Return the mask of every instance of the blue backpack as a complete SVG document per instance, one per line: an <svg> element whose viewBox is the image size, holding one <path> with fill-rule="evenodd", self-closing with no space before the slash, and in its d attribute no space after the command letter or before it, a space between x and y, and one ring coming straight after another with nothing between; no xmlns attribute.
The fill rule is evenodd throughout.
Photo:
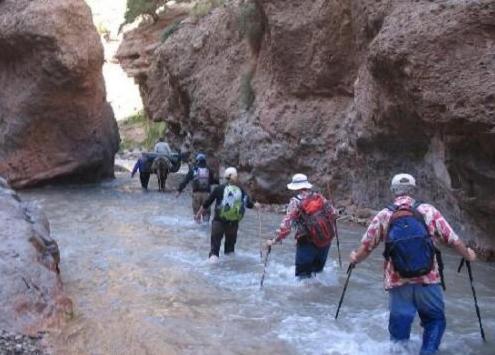
<svg viewBox="0 0 495 355"><path fill-rule="evenodd" d="M432 269L434 264L435 248L427 227L423 217L416 209L422 202L415 202L412 206L406 205L402 205L398 206L393 204L386 207L392 212L385 241L385 248L384 257L392 262L394 268L402 278L409 278L421 276L428 274Z"/></svg>

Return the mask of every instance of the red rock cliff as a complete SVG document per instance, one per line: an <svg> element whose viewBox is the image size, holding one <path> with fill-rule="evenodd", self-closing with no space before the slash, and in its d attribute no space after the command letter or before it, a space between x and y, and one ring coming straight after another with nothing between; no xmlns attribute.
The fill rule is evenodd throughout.
<svg viewBox="0 0 495 355"><path fill-rule="evenodd" d="M0 3L0 172L15 187L22 187L57 179L69 178L73 181L86 181L113 176L113 157L118 148L119 137L111 106L106 102L104 82L102 74L103 50L100 40L92 21L90 10L83 0L51 0L45 1L5 0Z"/></svg>
<svg viewBox="0 0 495 355"><path fill-rule="evenodd" d="M495 128L495 0L441 2L424 1L318 0L257 0L253 1L231 1L197 21L185 20L175 32L160 44L158 27L154 38L147 37L140 46L148 48L154 43L157 47L138 59L150 63L138 76L146 109L153 120L166 120L171 130L171 139L190 140L194 148L220 154L226 163L240 167L243 180L260 199L280 201L286 198L285 186L294 172L304 172L324 190L330 190L337 200L350 200L353 204L381 209L391 198L387 188L392 174L409 171L418 178L419 198L435 203L449 218L463 237L476 240L480 246L489 252L495 248L495 241L491 235L495 225L495 144L493 139ZM127 57L126 67L132 68L132 57ZM133 32L134 39L142 29Z"/></svg>

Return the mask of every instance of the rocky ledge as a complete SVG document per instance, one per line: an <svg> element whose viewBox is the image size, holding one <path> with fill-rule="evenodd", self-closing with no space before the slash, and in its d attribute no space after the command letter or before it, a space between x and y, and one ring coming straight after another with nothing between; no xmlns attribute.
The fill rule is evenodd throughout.
<svg viewBox="0 0 495 355"><path fill-rule="evenodd" d="M23 202L13 189L12 190L4 179L0 177L0 219L1 223L0 234L0 285L5 285L9 287L0 287L0 329L4 331L0 337L0 352L4 353L3 345L7 350L20 344L21 349L24 343L34 345L21 335L36 337L39 333L56 326L62 325L67 316L72 315L72 302L64 293L59 269L60 255L58 246L55 240L51 238L49 222L45 214L36 204Z"/></svg>

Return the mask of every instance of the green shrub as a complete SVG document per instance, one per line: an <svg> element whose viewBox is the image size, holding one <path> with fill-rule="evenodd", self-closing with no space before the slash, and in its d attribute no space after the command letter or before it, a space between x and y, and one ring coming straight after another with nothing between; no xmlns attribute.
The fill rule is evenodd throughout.
<svg viewBox="0 0 495 355"><path fill-rule="evenodd" d="M190 16L192 16L196 20L205 16L213 9L224 4L226 0L198 0L194 6L192 8L190 12Z"/></svg>
<svg viewBox="0 0 495 355"><path fill-rule="evenodd" d="M258 53L260 49L261 43L264 33L264 28L263 15L257 4L252 1L250 1L241 5L238 17L238 25L239 31L241 38L246 38L250 47L254 51L252 52Z"/></svg>
<svg viewBox="0 0 495 355"><path fill-rule="evenodd" d="M124 15L124 22L120 25L119 32L124 25L133 23L139 16L143 15L147 15L152 17L155 22L158 20L158 16L156 12L159 7L165 4L166 0L127 0L126 11Z"/></svg>
<svg viewBox="0 0 495 355"><path fill-rule="evenodd" d="M162 43L166 41L170 36L180 28L180 25L181 21L179 20L175 22L166 27L162 33L161 37L161 41Z"/></svg>
<svg viewBox="0 0 495 355"><path fill-rule="evenodd" d="M152 149L159 138L164 136L166 129L166 123L164 122L155 122L147 120L145 126L146 138L144 142L145 147L148 149Z"/></svg>
<svg viewBox="0 0 495 355"><path fill-rule="evenodd" d="M240 99L242 107L242 108L247 110L251 107L254 102L255 98L255 93L253 88L252 85L253 71L248 71L250 72L244 74L241 79L240 88Z"/></svg>
<svg viewBox="0 0 495 355"><path fill-rule="evenodd" d="M108 35L110 34L110 30L106 27L106 25L100 22L100 23L97 24L96 27L98 33L103 36Z"/></svg>
<svg viewBox="0 0 495 355"><path fill-rule="evenodd" d="M152 149L160 137L163 137L166 130L166 122L152 122L147 116L144 111L140 111L120 122L118 126L125 130L127 128L137 128L144 131L144 140L136 140L132 138L126 137L121 134L121 139L120 150L132 149L144 146L147 149Z"/></svg>
<svg viewBox="0 0 495 355"><path fill-rule="evenodd" d="M123 120L122 123L123 124L133 124L142 123L144 124L148 119L146 115L143 110L141 110Z"/></svg>

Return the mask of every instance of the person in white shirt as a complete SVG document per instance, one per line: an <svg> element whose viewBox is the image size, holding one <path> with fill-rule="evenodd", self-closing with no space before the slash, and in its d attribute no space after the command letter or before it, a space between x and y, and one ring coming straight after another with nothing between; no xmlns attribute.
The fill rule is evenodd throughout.
<svg viewBox="0 0 495 355"><path fill-rule="evenodd" d="M154 148L154 152L160 154L164 154L169 155L172 153L169 145L165 142L164 138L159 138L159 141L155 144Z"/></svg>

